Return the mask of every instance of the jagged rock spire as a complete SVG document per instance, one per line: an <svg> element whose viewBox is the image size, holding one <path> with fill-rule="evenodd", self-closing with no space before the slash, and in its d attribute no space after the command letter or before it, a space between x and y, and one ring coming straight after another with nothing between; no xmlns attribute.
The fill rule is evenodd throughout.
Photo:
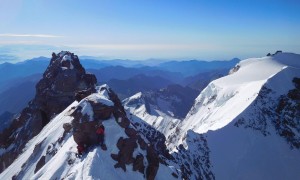
<svg viewBox="0 0 300 180"><path fill-rule="evenodd" d="M67 107L71 103L75 100L75 96L77 92L90 90L91 92L95 92L95 86L97 81L96 77L92 74L87 74L82 66L79 61L78 56L71 53L67 51L63 51L57 54L52 54L52 58L49 65L43 75L43 77L36 86L36 96L34 101L38 105L41 110L47 114L47 118L50 119L56 114L59 113Z"/></svg>
<svg viewBox="0 0 300 180"><path fill-rule="evenodd" d="M27 107L23 109L19 117L13 120L11 126L3 131L0 135L0 148L6 149L4 151L0 156L0 163L1 161L0 172L1 172L15 160L21 152L27 142L41 131L44 126L56 115L63 111L69 105L76 100L95 92L95 87L97 80L95 76L87 73L80 63L77 55L67 51L62 51L57 54L53 53L49 65L43 75L42 79L36 84L36 94L34 99L28 103Z"/></svg>

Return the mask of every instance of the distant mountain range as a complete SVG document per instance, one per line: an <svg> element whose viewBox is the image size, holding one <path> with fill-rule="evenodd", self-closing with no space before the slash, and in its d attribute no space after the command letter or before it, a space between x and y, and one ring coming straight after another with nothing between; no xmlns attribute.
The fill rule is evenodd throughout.
<svg viewBox="0 0 300 180"><path fill-rule="evenodd" d="M140 74L126 80L122 80L114 79L108 81L107 84L111 87L113 88L120 98L121 99L123 99L133 95L138 92L143 92L152 90L156 90L162 88L174 83L162 77L158 76L156 76L152 77L141 74Z"/></svg>
<svg viewBox="0 0 300 180"><path fill-rule="evenodd" d="M158 66L159 69L165 70L173 72L179 72L186 77L188 76L192 76L197 74L207 72L218 69L227 69L232 67L236 65L240 60L241 59L235 58L229 61L199 61L195 60L185 61L172 61L163 63Z"/></svg>
<svg viewBox="0 0 300 180"><path fill-rule="evenodd" d="M154 91L172 84L177 84L190 87L199 91L203 89L210 81L225 75L227 74L229 70L238 59L234 59L230 61L225 61L209 62L190 60L192 61L176 61L156 60L137 61L125 60L96 60L91 57L86 57L81 62L87 71L96 75L99 84L105 83L109 85L114 89L121 99L124 99L140 92ZM8 63L4 63L0 64L0 115L7 111L11 113L18 113L27 104L29 100L33 98L35 91L35 84L39 81L42 76L41 74L49 64L50 58L44 57L39 57L14 64ZM186 69L192 70L188 72ZM22 93L18 93L21 89Z"/></svg>
<svg viewBox="0 0 300 180"><path fill-rule="evenodd" d="M121 99L124 99L138 92L145 92L151 90L157 90L165 87L171 84L178 84L184 86L188 86L199 91L205 87L210 81L220 77L226 75L238 59L234 59L230 61L226 61L208 62L192 60L190 61L179 61L153 60L140 61L122 60L96 60L91 57L86 57L81 62L87 71L96 75L99 84L105 83L109 85L114 89ZM13 113L18 113L33 96L35 92L35 83L41 78L41 74L49 64L50 59L46 57L40 57L14 64L8 63L0 64L0 115L6 111ZM18 93L16 92L21 89L23 93ZM186 68L191 69L191 71L187 71ZM187 76L189 74L192 76Z"/></svg>
<svg viewBox="0 0 300 180"><path fill-rule="evenodd" d="M182 74L177 72L172 72L158 69L155 67L150 67L146 66L137 68L120 66L121 65L117 66L111 66L99 69L88 69L88 72L95 74L97 78L99 83L105 83L113 79L122 80L126 80L140 74L142 74L150 77L159 76L163 78L167 79L175 83L180 82L183 78Z"/></svg>
<svg viewBox="0 0 300 180"><path fill-rule="evenodd" d="M168 62L164 61L156 61L152 64L150 60L146 61L117 60L105 60L83 59L81 60L83 65L86 69L92 69L91 71L99 70L104 68L103 72L107 73L109 74L103 74L103 81L107 81L109 79L114 79L115 77L119 77L115 79L119 79L124 76L128 78L138 74L142 74L154 76L158 75L165 76L170 76L170 78L176 77L177 78L191 76L201 73L211 71L222 68L223 69L229 69L235 65L239 60L235 58L229 61L199 61L195 60L187 61L172 61ZM50 59L46 57L39 57L14 64L8 63L4 63L0 64L0 92L4 90L9 82L10 81L14 81L15 79L24 77L39 73L43 73L46 68L49 64ZM117 70L120 74L116 75Z"/></svg>

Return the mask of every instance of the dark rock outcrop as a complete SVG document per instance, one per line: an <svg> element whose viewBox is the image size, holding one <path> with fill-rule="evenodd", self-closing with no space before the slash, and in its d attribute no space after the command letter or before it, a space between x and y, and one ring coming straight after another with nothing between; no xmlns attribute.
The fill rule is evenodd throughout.
<svg viewBox="0 0 300 180"><path fill-rule="evenodd" d="M179 166L178 167L181 171L181 173L176 172L174 175L177 176L181 174L181 179L201 179L212 180L216 179L212 171L212 164L210 160L210 152L206 138L202 135L189 130L186 137L186 142L187 148L184 148L182 144L176 149L179 151L172 154L175 158L175 166Z"/></svg>
<svg viewBox="0 0 300 180"><path fill-rule="evenodd" d="M36 165L36 167L34 171L35 173L45 165L45 156L42 156Z"/></svg>
<svg viewBox="0 0 300 180"><path fill-rule="evenodd" d="M82 101L80 103L72 114L74 118L72 122L73 134L74 139L77 144L84 144L91 147L98 145L96 131L97 126L100 122L104 124L104 121L115 119L115 121L124 131L127 136L121 137L118 140L116 145L119 151L111 154L111 158L116 161L114 167L124 169L122 170L127 171L126 165L132 165L132 170L142 173L146 178L151 180L154 179L157 173L161 159L158 153L166 151L166 147L163 140L158 142L163 144L158 147L156 142L150 144L148 137L141 133L135 125L133 125L127 117L123 106L117 95L108 87L104 85L98 89L97 93L106 95L102 97L106 103L101 103L101 101L97 101L93 98L94 94L86 98ZM138 152L140 151L144 153L133 154L134 152ZM86 108L92 110L92 112L87 112ZM64 125L67 130L68 126Z"/></svg>
<svg viewBox="0 0 300 180"><path fill-rule="evenodd" d="M125 172L126 170L126 164L131 164L133 163L135 159L131 156L133 156L134 149L137 148L137 144L135 140L136 139L130 138L123 138L121 137L118 141L117 146L119 150L119 153L117 154L112 154L113 159L117 161L116 165L115 163L115 168L122 168Z"/></svg>
<svg viewBox="0 0 300 180"><path fill-rule="evenodd" d="M79 61L78 57L72 53L68 52L62 52L55 56L57 58L52 58L50 64L43 75L43 77L36 86L36 91L37 93L34 100L34 104L39 107L39 110L45 113L44 116L49 120L55 115L59 113L75 100L76 93L89 90L87 91L91 93L96 91L94 89L97 81L95 76L91 74L87 74L82 66Z"/></svg>
<svg viewBox="0 0 300 180"><path fill-rule="evenodd" d="M88 146L98 144L97 139L96 131L97 129L97 125L104 120L106 120L110 118L114 110L114 106L108 106L104 104L98 103L96 103L87 99L84 103L85 106L89 106L92 108L93 112L93 116L91 118L91 115L87 114L82 114L82 106L78 106L74 112L73 111L72 116L75 118L72 122L73 131L73 135L74 139L77 144L85 144Z"/></svg>
<svg viewBox="0 0 300 180"><path fill-rule="evenodd" d="M277 115L276 119L273 120L277 133L282 137L289 143L292 148L295 148L300 149L300 139L299 135L300 131L300 84L300 78L294 77L293 81L295 88L289 91L287 95L285 95L281 96L278 104L276 110Z"/></svg>
<svg viewBox="0 0 300 180"><path fill-rule="evenodd" d="M261 89L256 100L252 102L251 106L252 108L250 112L256 116L246 116L242 114L236 118L237 120L234 125L237 127L242 127L251 129L261 133L265 136L269 135L273 132L269 130L268 126L273 126L275 130L276 134L285 139L292 149L293 148L300 149L300 135L299 137L300 129L300 78L293 78L294 88L288 91L288 93L277 97L275 92L271 89L264 86Z"/></svg>
<svg viewBox="0 0 300 180"><path fill-rule="evenodd" d="M281 51L283 50L277 50L274 54L268 53L267 56L272 56L276 55L283 52Z"/></svg>
<svg viewBox="0 0 300 180"><path fill-rule="evenodd" d="M238 71L240 69L240 65L237 65L229 71L229 75L234 73Z"/></svg>
<svg viewBox="0 0 300 180"><path fill-rule="evenodd" d="M6 149L0 157L0 173L15 160L21 152L27 142L41 131L44 126L56 115L63 111L68 106L77 99L84 97L95 91L95 86L97 81L95 76L91 74L87 74L85 70L80 63L78 57L72 53L65 51L63 51L57 54L52 53L52 58L49 65L43 75L42 79L36 84L36 94L34 99L28 103L28 105L20 114L16 119L14 119L10 126L3 131L0 135L0 148ZM76 92L78 97L76 99Z"/></svg>
<svg viewBox="0 0 300 180"><path fill-rule="evenodd" d="M133 169L134 171L138 171L142 173L144 173L145 167L143 163L144 161L144 156L140 154L136 156L136 158L133 163Z"/></svg>

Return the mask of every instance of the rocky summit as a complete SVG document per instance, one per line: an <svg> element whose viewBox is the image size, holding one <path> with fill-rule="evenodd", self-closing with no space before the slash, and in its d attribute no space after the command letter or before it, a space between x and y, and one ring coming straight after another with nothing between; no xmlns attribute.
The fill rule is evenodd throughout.
<svg viewBox="0 0 300 180"><path fill-rule="evenodd" d="M1 172L13 162L18 156L29 140L40 132L44 126L48 124L51 119L61 112L73 102L77 99L77 101L87 96L95 91L95 87L97 80L93 74L88 74L82 66L77 55L67 51L63 51L57 54L53 53L49 65L43 75L42 79L36 84L36 94L33 100L29 102L27 107L23 109L19 116L13 120L12 124L0 134L0 147L5 150L1 152L0 157L1 164L0 171Z"/></svg>

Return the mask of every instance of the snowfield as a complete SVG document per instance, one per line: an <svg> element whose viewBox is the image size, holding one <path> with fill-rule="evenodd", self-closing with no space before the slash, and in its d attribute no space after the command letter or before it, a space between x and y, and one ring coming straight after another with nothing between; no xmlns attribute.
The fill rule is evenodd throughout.
<svg viewBox="0 0 300 180"><path fill-rule="evenodd" d="M238 64L240 67L238 71L232 74L216 80L210 83L200 94L196 99L194 107L189 113L183 123L181 128L185 131L191 129L198 133L204 133L210 130L216 130L224 127L248 107L256 98L262 86L271 78L276 74L280 72L287 67L300 68L299 55L283 53L282 54L278 54L273 57L254 58L243 60ZM276 89L282 87L282 85L274 88ZM298 63L293 63L298 61Z"/></svg>
<svg viewBox="0 0 300 180"><path fill-rule="evenodd" d="M181 132L178 138L178 144L185 144L185 134L190 129L206 137L211 154L210 158L212 165L212 170L217 180L218 179L300 179L300 153L299 149L291 147L284 138L279 136L272 122L276 118L261 111L265 108L272 107L277 102L281 95L287 94L290 90L295 88L292 82L294 77L300 78L300 55L289 53L280 53L273 56L258 58L253 58L244 60L239 63L239 69L234 73L211 82L200 94L196 99L193 107L186 117L179 126ZM262 94L262 87L273 90L268 94ZM244 120L238 128L236 124L240 119ZM275 109L269 108L270 113L275 113ZM269 101L261 100L268 97ZM296 120L299 124L300 119Z"/></svg>

